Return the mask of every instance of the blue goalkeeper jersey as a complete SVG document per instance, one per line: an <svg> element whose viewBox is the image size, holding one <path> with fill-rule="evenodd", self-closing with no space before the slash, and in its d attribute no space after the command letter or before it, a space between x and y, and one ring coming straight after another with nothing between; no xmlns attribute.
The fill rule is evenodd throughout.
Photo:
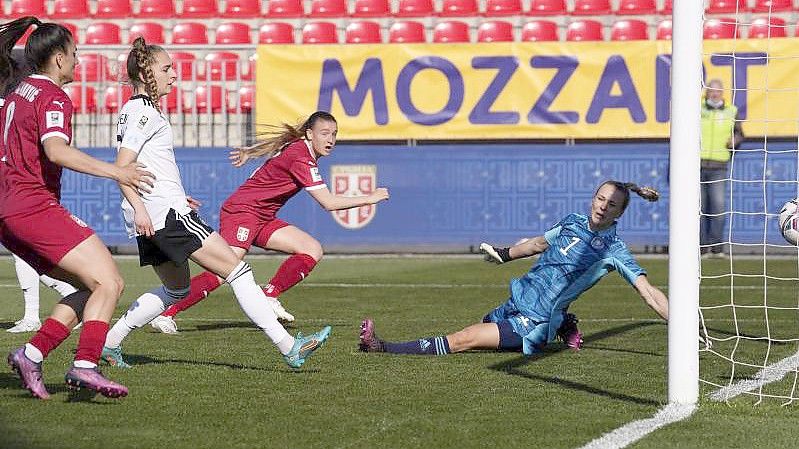
<svg viewBox="0 0 799 449"><path fill-rule="evenodd" d="M637 263L623 241L616 234L616 224L597 232L590 230L588 216L574 213L564 218L544 235L549 247L525 275L510 282L511 297L509 301L520 314L536 323L524 339L523 349L526 354L534 353L544 344L553 340L569 305L611 271L616 270L628 283L633 284L637 277L647 273Z"/></svg>

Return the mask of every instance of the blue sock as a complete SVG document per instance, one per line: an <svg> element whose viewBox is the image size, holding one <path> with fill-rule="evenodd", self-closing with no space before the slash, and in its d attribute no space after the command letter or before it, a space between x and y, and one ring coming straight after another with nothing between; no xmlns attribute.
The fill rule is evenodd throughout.
<svg viewBox="0 0 799 449"><path fill-rule="evenodd" d="M384 351L388 353L403 354L441 355L450 354L450 349L446 336L431 337L408 342L396 343L384 342Z"/></svg>

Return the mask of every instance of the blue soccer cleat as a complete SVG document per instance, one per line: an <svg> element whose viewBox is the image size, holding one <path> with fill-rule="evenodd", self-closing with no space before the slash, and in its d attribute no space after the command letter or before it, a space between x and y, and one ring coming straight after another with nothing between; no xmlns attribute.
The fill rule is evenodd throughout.
<svg viewBox="0 0 799 449"><path fill-rule="evenodd" d="M119 368L131 368L131 365L125 362L122 356L121 346L116 348L104 347L101 354L101 360L112 366Z"/></svg>
<svg viewBox="0 0 799 449"><path fill-rule="evenodd" d="M329 336L332 329L330 326L326 326L321 330L308 336L303 336L301 332L296 335L294 345L289 353L283 356L285 361L291 368L299 368L304 364L305 360L313 354L313 352L322 346Z"/></svg>

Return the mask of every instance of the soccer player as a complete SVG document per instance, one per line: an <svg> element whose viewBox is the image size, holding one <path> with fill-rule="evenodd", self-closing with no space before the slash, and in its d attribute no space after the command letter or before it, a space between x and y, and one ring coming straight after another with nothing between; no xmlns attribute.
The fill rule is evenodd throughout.
<svg viewBox="0 0 799 449"><path fill-rule="evenodd" d="M136 164L120 167L95 159L69 145L72 139L71 120L74 107L61 86L72 81L77 58L75 40L67 28L54 23L43 23L34 17L24 17L0 26L0 94L6 99L0 114L0 243L27 262L39 273L69 282L79 290L61 300L54 308L52 314L27 344L11 352L8 357L9 366L21 377L22 385L38 398L47 399L49 395L42 380L42 360L69 336L71 328L81 320L83 324L73 365L66 373L65 380L70 387L91 389L109 397L127 396L127 388L104 377L97 367L110 318L125 285L107 247L82 220L69 213L60 203L60 183L62 168L116 180L123 185L147 190L153 176ZM33 74L23 72L22 66L10 57L11 49L28 28L37 26L25 44L25 59Z"/></svg>
<svg viewBox="0 0 799 449"><path fill-rule="evenodd" d="M300 126L284 125L267 140L247 148L231 151L231 159L237 168L252 158L267 156L267 161L223 203L220 214L220 232L239 259L243 259L252 245L291 254L263 289L279 318L291 322L295 318L285 310L278 300L278 296L308 276L323 255L321 244L310 235L295 226L276 218L276 213L293 196L304 188L325 210L331 211L378 203L389 198L388 189L378 188L369 195L346 197L333 194L327 187L317 168L317 159L331 154L336 142L337 122L331 114L321 111L312 113ZM178 332L173 316L200 301L223 283L223 279L210 272L206 272L192 278L189 296L172 306L150 324L165 333Z"/></svg>
<svg viewBox="0 0 799 449"><path fill-rule="evenodd" d="M616 219L620 217L628 205L631 191L650 201L658 200L658 193L651 188L613 181L606 181L599 186L593 197L589 215L571 213L544 234L509 248L496 248L485 243L480 245L489 260L499 263L540 254L539 259L524 276L512 280L510 284L510 299L483 317L481 322L449 335L427 338L401 343L390 343L377 337L373 321L367 318L362 322L359 348L365 352L384 352L402 354L422 354L441 355L473 349L484 349L520 351L527 355L538 353L560 332L568 335L573 323L563 326L569 305L611 271L615 270L634 287L643 300L665 321L668 316L668 301L666 296L648 282L645 271L637 263L620 237L616 236Z"/></svg>
<svg viewBox="0 0 799 449"><path fill-rule="evenodd" d="M118 124L118 152L116 162L117 166L125 166L137 160L146 164L157 176L152 192L140 192L130 186L119 185L124 197L122 208L128 233L137 239L141 266L152 265L162 284L139 297L116 323L108 334L103 352L103 360L120 367L129 367L122 357L120 344L131 331L148 323L175 302L189 294L190 273L189 258L224 280L231 286L242 310L272 341L283 355L286 363L293 368L299 368L312 353L324 343L330 332L329 325L309 336L291 336L278 321L262 290L255 282L250 266L238 258L224 240L201 220L196 211L197 203L186 196L175 159L171 126L160 110L158 100L169 93L177 78L169 56L162 47L147 44L140 36L134 42L127 60L127 72L134 87L134 94L121 109Z"/></svg>
<svg viewBox="0 0 799 449"><path fill-rule="evenodd" d="M50 277L46 275L41 275L32 267L17 255L12 254L17 278L23 294L24 304L24 316L19 320L14 323L15 325L6 331L10 333L20 333L37 331L41 328L41 324L39 316L40 303L39 286L40 282L46 286L55 290L64 298L77 291L71 284ZM0 107L2 107L3 100L0 98Z"/></svg>

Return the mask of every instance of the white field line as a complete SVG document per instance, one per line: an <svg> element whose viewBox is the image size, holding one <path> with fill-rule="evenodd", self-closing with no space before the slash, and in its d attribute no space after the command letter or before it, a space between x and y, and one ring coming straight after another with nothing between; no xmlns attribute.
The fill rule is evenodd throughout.
<svg viewBox="0 0 799 449"><path fill-rule="evenodd" d="M590 442L580 449L614 449L623 448L639 440L655 430L672 423L680 421L689 417L696 409L696 405L669 404L660 410L651 418L633 421L606 434Z"/></svg>
<svg viewBox="0 0 799 449"><path fill-rule="evenodd" d="M714 401L726 401L742 394L758 389L767 384L781 380L789 373L794 373L799 367L799 352L792 355L765 367L749 379L742 380L734 384L720 389L710 394L709 398Z"/></svg>

